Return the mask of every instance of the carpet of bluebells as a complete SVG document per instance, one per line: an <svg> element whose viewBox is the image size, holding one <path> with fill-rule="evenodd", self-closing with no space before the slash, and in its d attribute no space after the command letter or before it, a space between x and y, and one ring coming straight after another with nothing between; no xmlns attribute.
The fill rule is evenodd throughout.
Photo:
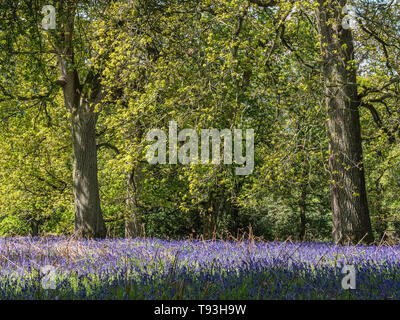
<svg viewBox="0 0 400 320"><path fill-rule="evenodd" d="M0 243L0 299L225 299L400 299L400 246L338 246L326 243L295 243L281 242L173 240L143 239L72 240L67 238L1 238ZM342 289L342 280L346 275L341 272L344 265L353 265L356 272L356 289Z"/></svg>

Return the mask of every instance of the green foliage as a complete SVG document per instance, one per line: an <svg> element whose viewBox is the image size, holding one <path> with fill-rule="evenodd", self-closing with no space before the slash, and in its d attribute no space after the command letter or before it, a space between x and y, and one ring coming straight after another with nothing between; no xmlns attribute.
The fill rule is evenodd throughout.
<svg viewBox="0 0 400 320"><path fill-rule="evenodd" d="M328 143L325 131L326 117L320 70L321 66L319 40L314 15L315 1L282 1L272 7L262 7L251 1L135 1L114 1L104 5L81 1L76 20L76 68L82 80L99 71L105 97L95 108L98 113L97 132L100 197L109 235L124 235L124 219L133 209L128 199L134 197L140 227L148 236L183 237L192 234L236 234L251 225L256 235L269 239L300 238L300 210L305 210L306 239L328 240L331 234L329 180L327 168ZM70 233L73 228L72 148L69 113L65 110L61 88L57 86L56 58L52 51L52 43L60 30L45 32L37 26L39 7L29 7L28 1L4 1L4 16L0 24L0 234ZM365 23L353 32L357 43L359 95L376 110L378 117L368 108L361 107L366 175L373 226L379 238L386 232L398 237L400 230L399 173L399 79L399 42L398 7L377 7L372 4L360 7ZM249 176L234 175L235 165L149 165L144 156L150 143L144 138L149 129L158 128L166 131L170 120L178 121L178 129L193 128L198 132L202 128L253 128L255 132L255 171ZM132 193L127 185L128 175L140 167L140 185ZM386 24L377 18L377 14L391 23ZM84 85L84 92L94 89Z"/></svg>

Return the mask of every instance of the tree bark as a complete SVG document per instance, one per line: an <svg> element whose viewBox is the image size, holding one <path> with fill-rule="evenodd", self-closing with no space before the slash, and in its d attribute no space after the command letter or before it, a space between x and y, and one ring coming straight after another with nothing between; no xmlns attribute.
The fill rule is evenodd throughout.
<svg viewBox="0 0 400 320"><path fill-rule="evenodd" d="M73 147L74 154L73 169L73 186L75 214L75 229L74 236L78 237L97 238L103 238L106 234L105 226L100 205L98 178L96 137L95 132L97 119L97 115L93 110L92 105L98 102L101 97L101 88L97 78L92 76L89 84L92 88L90 97L83 96L82 89L77 71L74 65L74 48L73 44L74 24L75 14L77 6L77 2L72 2L67 6L63 20L62 46L58 47L58 62L60 70L60 78L57 83L63 88L64 101L66 108L71 112Z"/></svg>
<svg viewBox="0 0 400 320"><path fill-rule="evenodd" d="M125 217L125 238L133 238L141 236L141 220L140 215L141 215L139 202L141 197L142 175L142 164L139 162L128 176L127 183L127 188L128 192L127 203L128 211Z"/></svg>
<svg viewBox="0 0 400 320"><path fill-rule="evenodd" d="M40 225L39 221L38 221L35 219L31 219L30 222L31 231L30 234L32 237L38 236L39 234Z"/></svg>
<svg viewBox="0 0 400 320"><path fill-rule="evenodd" d="M306 192L307 185L303 184L301 190L301 195L299 203L300 213L300 226L299 235L300 241L304 241L306 236L306 212L307 206L306 202L307 194L307 190Z"/></svg>
<svg viewBox="0 0 400 320"><path fill-rule="evenodd" d="M341 13L342 7L346 4L346 0L334 2L318 0L319 4L316 15L319 29L323 62L322 71L325 88L325 101L327 109L327 128L329 140L329 161L332 215L333 225L333 240L337 243L344 243L350 240L354 243L359 241L372 242L373 238L368 208L364 171L359 113L360 102L358 98L356 79L356 69L351 61L354 60L354 50L352 33L350 29L343 29L342 24L343 15Z"/></svg>
<svg viewBox="0 0 400 320"><path fill-rule="evenodd" d="M75 235L79 237L90 237L101 238L106 235L105 225L102 216L99 193L97 159L97 149L95 135L96 121L97 115L88 108L81 106L73 116L72 124L74 157L74 167L73 178L75 205Z"/></svg>

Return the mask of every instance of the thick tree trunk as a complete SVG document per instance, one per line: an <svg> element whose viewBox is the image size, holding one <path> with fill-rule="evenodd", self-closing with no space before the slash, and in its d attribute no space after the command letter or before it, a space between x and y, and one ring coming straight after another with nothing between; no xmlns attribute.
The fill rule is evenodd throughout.
<svg viewBox="0 0 400 320"><path fill-rule="evenodd" d="M328 116L327 125L329 140L329 164L331 183L331 201L333 220L333 240L338 243L344 243L348 241L357 242L361 240L368 242L373 241L373 237L368 209L362 152L359 112L358 108L360 104L357 97L356 70L351 62L354 58L353 40L351 30L343 29L341 24L343 17L340 10L346 4L345 0L334 2L319 0L317 15L318 26L321 39L321 48L323 60L323 74L325 85L325 96ZM334 4L340 3L339 8Z"/></svg>
<svg viewBox="0 0 400 320"><path fill-rule="evenodd" d="M97 149L95 136L96 116L89 108L85 108L82 105L72 117L73 142L74 154L74 168L73 177L75 204L75 235L79 237L90 237L101 238L106 235L105 225L102 216L99 193L97 159Z"/></svg>
<svg viewBox="0 0 400 320"><path fill-rule="evenodd" d="M73 165L73 185L75 216L75 230L74 235L77 237L100 238L105 237L106 233L105 225L102 216L99 193L97 159L97 149L95 132L97 116L86 103L82 102L77 89L79 84L76 72L67 72L62 80L66 82L63 87L65 104L71 112L71 124L72 130L74 158Z"/></svg>
<svg viewBox="0 0 400 320"><path fill-rule="evenodd" d="M75 237L101 238L106 236L106 231L101 211L99 193L97 159L97 149L95 132L97 116L93 111L91 104L97 104L101 98L101 87L96 77L92 74L88 75L86 80L87 84L91 86L91 96L85 98L83 95L78 73L74 66L74 46L73 41L75 13L77 9L77 2L70 2L65 8L64 15L61 21L63 21L61 45L57 48L58 54L58 62L60 70L60 78L57 83L63 88L64 100L66 108L71 112L74 157L73 170L73 185L75 213Z"/></svg>

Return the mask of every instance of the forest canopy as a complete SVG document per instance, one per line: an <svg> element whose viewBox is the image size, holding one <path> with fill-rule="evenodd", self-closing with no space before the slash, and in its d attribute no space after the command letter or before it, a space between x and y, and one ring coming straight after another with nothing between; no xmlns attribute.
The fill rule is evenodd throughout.
<svg viewBox="0 0 400 320"><path fill-rule="evenodd" d="M218 0L188 1L166 0L87 1L79 0L0 0L0 236L66 234L80 237L137 236L181 238L201 235L205 237L236 235L250 231L267 240L316 240L342 242L377 241L386 236L396 239L400 237L400 74L400 4L395 1L328 1ZM190 136L202 137L202 130L216 129L218 133L244 132L236 146L245 153L249 135L254 132L254 167L250 174L239 175L236 170L245 163L232 151L233 161L149 164L146 154L153 143L146 137L152 129L163 130L168 138L171 122ZM166 146L169 160L174 151ZM177 142L177 151L186 139ZM205 148L199 141L199 154Z"/></svg>

